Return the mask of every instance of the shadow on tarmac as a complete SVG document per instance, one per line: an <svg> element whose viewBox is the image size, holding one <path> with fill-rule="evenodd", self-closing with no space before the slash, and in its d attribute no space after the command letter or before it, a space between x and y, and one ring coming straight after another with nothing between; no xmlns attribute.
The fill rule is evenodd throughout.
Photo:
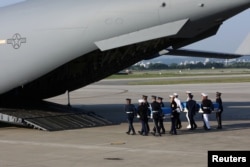
<svg viewBox="0 0 250 167"><path fill-rule="evenodd" d="M224 102L223 105L224 106L224 110L222 114L222 125L224 120L228 122L224 126L223 124L223 129L221 129L217 130L215 125L213 125L217 123L216 120L216 116L214 112L210 116L210 121L212 121L216 123L213 123L212 127L213 129L209 131L204 130L203 127L199 126L196 130L192 131L189 130L185 128L180 129L180 134L204 133L209 133L225 131L230 131L246 129L250 129L250 123L240 123L237 121L249 121L250 119L250 103L246 102ZM126 115L123 110L124 108L124 104L101 104L97 105L80 105L76 106L79 107L83 109L91 110L105 118L109 120L118 124L123 123L127 123L127 120ZM186 113L182 112L180 117L182 121L185 126L187 124ZM195 115L195 120L200 123L198 124L201 125L202 123L202 114L200 113ZM169 118L168 118L164 120L165 125L166 124L171 122ZM139 122L139 118L135 118L133 122ZM165 106L169 106L169 103L165 102ZM169 127L165 127L167 131ZM134 103L136 107L138 105ZM153 120L149 120L150 123ZM228 124L229 120L231 124Z"/></svg>
<svg viewBox="0 0 250 167"><path fill-rule="evenodd" d="M250 119L250 103L248 102L223 102L224 110L222 114L222 125L224 120L225 121L230 121L233 123L224 125L223 124L223 129L217 130L213 129L209 131L205 131L202 127L198 127L198 129L191 131L185 128L181 129L180 131L182 131L188 134L191 133L203 133L212 132L229 131L236 130L249 129L250 127L250 123L240 123L237 121L249 121ZM75 105L72 107L87 111L92 111L101 116L109 120L115 124L127 123L126 115L123 110L124 110L124 104L98 104L96 105ZM14 125L6 123L0 123L0 128L13 127L19 127ZM198 122L202 121L202 114L198 113L200 114L196 114L195 119ZM182 122L186 124L186 113L181 113L181 117ZM214 112L210 116L210 121L216 121L216 117ZM164 122L166 123L170 123L170 119L167 118ZM139 118L135 118L133 122L139 122ZM169 103L165 102L165 106L169 106ZM152 120L148 121L152 123ZM134 105L137 107L137 104Z"/></svg>

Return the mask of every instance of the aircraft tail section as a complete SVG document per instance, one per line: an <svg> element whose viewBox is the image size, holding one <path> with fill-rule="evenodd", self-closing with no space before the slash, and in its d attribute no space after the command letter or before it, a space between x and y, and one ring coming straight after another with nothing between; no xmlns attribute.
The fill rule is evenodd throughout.
<svg viewBox="0 0 250 167"><path fill-rule="evenodd" d="M236 52L236 54L245 55L246 56L250 56L250 33L249 33L243 42L239 47Z"/></svg>

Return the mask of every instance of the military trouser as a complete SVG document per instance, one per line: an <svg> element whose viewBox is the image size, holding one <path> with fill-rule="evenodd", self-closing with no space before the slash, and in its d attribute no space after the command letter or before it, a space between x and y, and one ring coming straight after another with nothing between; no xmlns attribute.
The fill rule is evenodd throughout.
<svg viewBox="0 0 250 167"><path fill-rule="evenodd" d="M160 135L161 133L160 134L159 121L159 114L158 113L154 113L153 116L154 127L156 131L156 133Z"/></svg>
<svg viewBox="0 0 250 167"><path fill-rule="evenodd" d="M128 122L129 126L128 131L129 134L132 130L133 134L135 134L135 130L133 124L134 117L128 117Z"/></svg>
<svg viewBox="0 0 250 167"><path fill-rule="evenodd" d="M205 129L210 129L209 116L211 114L203 114L203 120L205 125Z"/></svg>
<svg viewBox="0 0 250 167"><path fill-rule="evenodd" d="M218 128L222 128L222 119L221 118L222 112L216 112L216 117L218 125L217 129Z"/></svg>
<svg viewBox="0 0 250 167"><path fill-rule="evenodd" d="M180 113L177 113L177 115L175 123L177 129L181 129L182 125L181 126Z"/></svg>

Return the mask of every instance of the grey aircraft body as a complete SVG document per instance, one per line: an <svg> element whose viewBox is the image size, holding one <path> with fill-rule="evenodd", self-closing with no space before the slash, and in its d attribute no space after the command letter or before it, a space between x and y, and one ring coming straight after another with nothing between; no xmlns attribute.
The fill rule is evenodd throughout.
<svg viewBox="0 0 250 167"><path fill-rule="evenodd" d="M216 34L219 28L224 21L249 8L250 6L250 0L28 0L18 3L0 8L0 99L44 99L65 93L67 91L72 91L100 80L123 69L132 65L141 60L159 56L160 51L165 50L165 54L197 56L213 56L225 58L231 58L241 56L248 53L236 54L225 54L183 50L179 49L185 46Z"/></svg>

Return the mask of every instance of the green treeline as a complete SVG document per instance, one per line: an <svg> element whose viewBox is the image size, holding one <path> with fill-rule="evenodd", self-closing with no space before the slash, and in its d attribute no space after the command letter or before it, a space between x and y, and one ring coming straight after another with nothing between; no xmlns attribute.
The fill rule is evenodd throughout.
<svg viewBox="0 0 250 167"><path fill-rule="evenodd" d="M129 68L132 70L156 70L173 69L207 69L216 68L214 69L221 68L250 68L250 62L237 62L229 64L220 63L214 62L209 62L205 64L201 62L194 64L181 64L173 63L169 65L161 63L152 63L147 65L147 67L140 65L134 65Z"/></svg>

